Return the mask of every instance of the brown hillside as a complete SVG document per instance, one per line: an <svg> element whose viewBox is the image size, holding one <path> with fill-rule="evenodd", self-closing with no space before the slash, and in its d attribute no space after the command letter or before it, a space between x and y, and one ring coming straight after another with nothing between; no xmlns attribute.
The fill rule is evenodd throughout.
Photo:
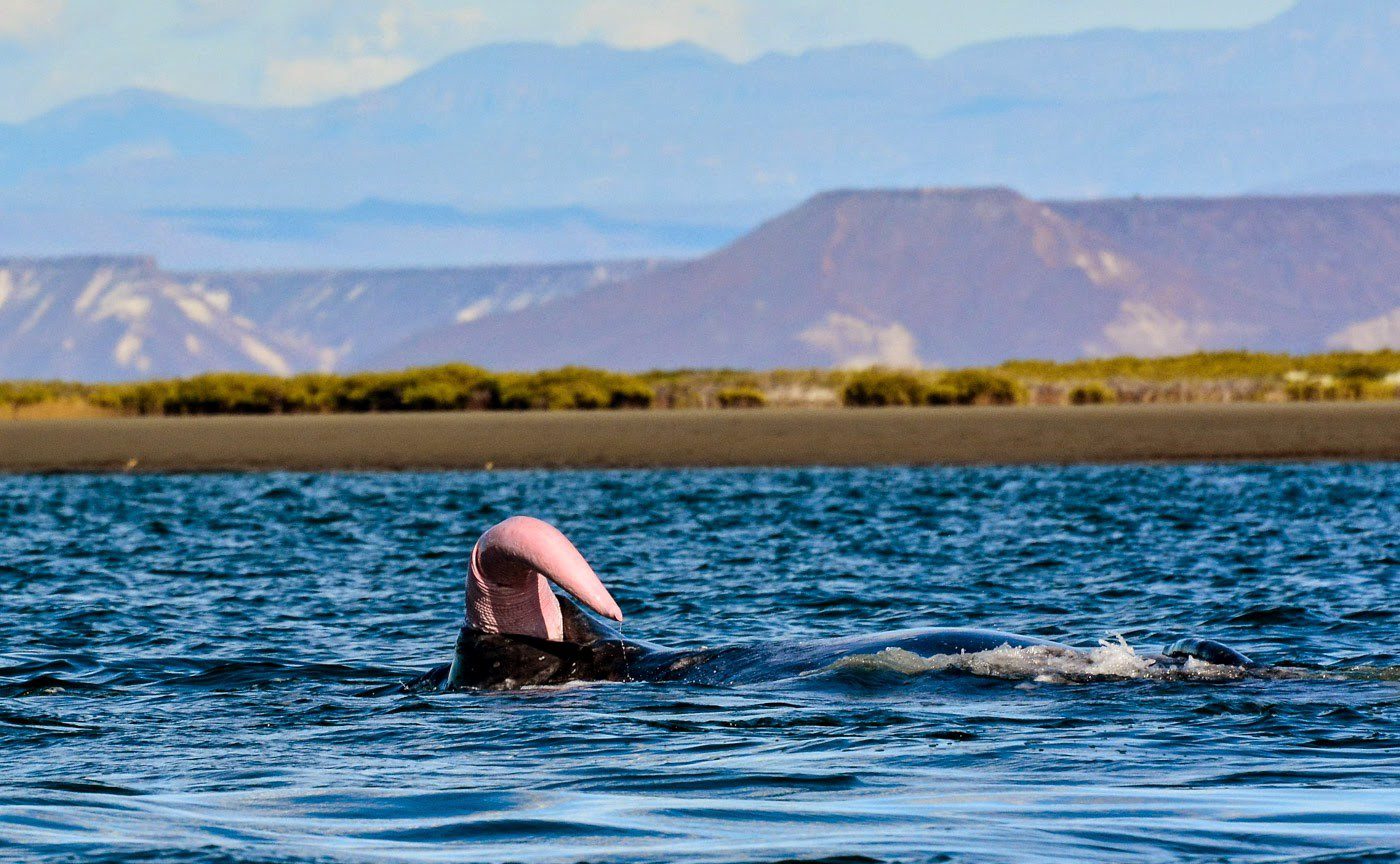
<svg viewBox="0 0 1400 864"><path fill-rule="evenodd" d="M719 366L760 367L871 363L979 364L1017 357L1069 358L1089 354L1167 354L1212 347L1304 351L1387 338L1390 311L1400 306L1400 197L1131 200L1037 203L1006 189L837 191L817 196L709 256L681 266L521 312L426 332L378 358L379 365L461 359L502 369L578 363L620 368Z"/></svg>
<svg viewBox="0 0 1400 864"><path fill-rule="evenodd" d="M959 362L985 356L1064 355L1064 334L1112 318L1136 273L1103 268L1104 241L1045 207L1006 189L826 193L771 221L721 251L672 270L520 314L465 327L447 327L400 347L385 363L464 356L499 367L526 367L578 362L630 368L697 365L769 366L878 360Z"/></svg>

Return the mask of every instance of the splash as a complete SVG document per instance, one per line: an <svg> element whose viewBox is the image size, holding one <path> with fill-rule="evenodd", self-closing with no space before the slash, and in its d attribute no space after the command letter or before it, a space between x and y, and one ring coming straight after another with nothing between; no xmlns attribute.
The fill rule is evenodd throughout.
<svg viewBox="0 0 1400 864"><path fill-rule="evenodd" d="M1190 659L1184 663L1164 665L1157 658L1141 655L1120 636L1115 641L1101 640L1099 646L1088 651L1076 651L1044 646L1014 647L1007 645L985 651L924 657L900 648L889 648L874 654L855 655L838 660L824 671L892 672L912 676L930 673L949 672L1042 683L1063 683L1137 679L1227 681L1245 677L1247 670Z"/></svg>

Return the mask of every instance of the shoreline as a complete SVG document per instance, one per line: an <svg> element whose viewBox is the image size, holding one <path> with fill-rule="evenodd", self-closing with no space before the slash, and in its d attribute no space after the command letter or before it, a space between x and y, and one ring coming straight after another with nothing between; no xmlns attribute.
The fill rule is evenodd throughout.
<svg viewBox="0 0 1400 864"><path fill-rule="evenodd" d="M885 408L414 413L16 420L0 422L0 473L451 470L928 465L954 465L1249 461L1400 461L1400 402L1361 403L1202 404L1059 407Z"/></svg>

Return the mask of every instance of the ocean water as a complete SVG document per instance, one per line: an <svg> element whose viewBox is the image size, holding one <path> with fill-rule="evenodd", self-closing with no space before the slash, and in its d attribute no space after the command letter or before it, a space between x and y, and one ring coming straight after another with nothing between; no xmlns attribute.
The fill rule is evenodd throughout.
<svg viewBox="0 0 1400 864"><path fill-rule="evenodd" d="M1376 862L1400 856L1400 465L1304 465L355 475L0 477L0 859L116 862L565 861L1089 861ZM385 694L386 687L448 659L462 610L463 563L478 533L518 511L557 522L591 560L627 614L627 635L685 647L851 634L925 625L974 625L1023 632L1099 649L1074 667L1010 649L957 659L886 652L854 657L789 680L742 686L590 684L511 692ZM1248 677L1214 667L1163 677L1144 658L1177 635L1218 637L1264 662L1294 666L1286 675Z"/></svg>

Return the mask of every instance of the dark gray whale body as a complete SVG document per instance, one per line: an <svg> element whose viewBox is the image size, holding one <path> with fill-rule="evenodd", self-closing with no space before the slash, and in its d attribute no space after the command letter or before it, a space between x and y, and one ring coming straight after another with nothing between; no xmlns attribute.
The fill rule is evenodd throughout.
<svg viewBox="0 0 1400 864"><path fill-rule="evenodd" d="M1041 647L1076 653L1082 649L1035 637L977 628L927 628L900 630L870 635L792 642L773 642L680 650L624 638L617 630L585 613L565 597L560 597L564 623L564 640L552 640L516 634L486 633L466 625L460 630L452 664L444 664L404 685L407 690L512 689L520 687L558 685L573 681L682 682L700 684L739 684L779 680L825 668L845 657L874 653L894 647L925 657L986 651L1005 646L1016 648ZM1190 658L1224 666L1253 667L1254 663L1238 651L1213 640L1180 639L1154 659L1159 665L1182 665Z"/></svg>

